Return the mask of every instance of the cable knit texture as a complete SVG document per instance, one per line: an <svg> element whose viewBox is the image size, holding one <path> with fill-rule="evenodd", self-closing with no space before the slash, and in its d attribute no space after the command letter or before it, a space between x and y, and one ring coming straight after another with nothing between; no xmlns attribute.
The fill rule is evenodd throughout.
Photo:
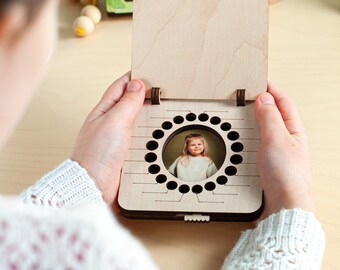
<svg viewBox="0 0 340 270"><path fill-rule="evenodd" d="M96 187L93 180L88 175L85 169L81 167L78 163L70 160L66 160L58 167L44 176L34 185L22 193L20 196L24 202L31 204L61 208L70 208L88 203L89 202L103 202L100 191Z"/></svg>
<svg viewBox="0 0 340 270"><path fill-rule="evenodd" d="M278 270L312 270L320 269L321 262L325 245L325 237L320 224L316 219L312 213L306 212L300 209L292 209L290 210L282 210L278 213L270 216L258 224L257 228L243 232L241 237L238 242L224 262L223 269L240 269L245 270L249 269Z"/></svg>
<svg viewBox="0 0 340 270"><path fill-rule="evenodd" d="M21 194L20 199L0 197L0 269L17 270L25 269L36 270L64 270L69 269L94 270L110 269L129 270L142 269L152 270L157 268L141 244L117 222L101 198L101 194L85 170L75 162L67 160L54 170L43 177L33 186ZM244 232L233 250L224 262L223 269L305 269L319 269L324 247L324 235L320 225L312 214L298 209L292 210L283 210L259 223L256 229Z"/></svg>

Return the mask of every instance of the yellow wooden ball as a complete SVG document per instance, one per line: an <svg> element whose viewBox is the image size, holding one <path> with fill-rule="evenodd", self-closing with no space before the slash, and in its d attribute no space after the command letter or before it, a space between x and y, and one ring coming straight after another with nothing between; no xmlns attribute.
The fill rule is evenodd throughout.
<svg viewBox="0 0 340 270"><path fill-rule="evenodd" d="M92 20L88 17L84 16L80 16L74 21L73 25L73 29L75 34L80 37L84 37L89 35L90 34L94 31L94 24Z"/></svg>
<svg viewBox="0 0 340 270"><path fill-rule="evenodd" d="M86 5L81 11L81 16L86 16L90 18L93 22L95 24L99 23L101 19L101 13L99 9L96 6L92 5Z"/></svg>

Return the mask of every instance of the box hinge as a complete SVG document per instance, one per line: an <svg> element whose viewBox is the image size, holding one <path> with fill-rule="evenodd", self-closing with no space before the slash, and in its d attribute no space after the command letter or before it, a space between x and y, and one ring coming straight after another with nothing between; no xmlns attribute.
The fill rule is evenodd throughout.
<svg viewBox="0 0 340 270"><path fill-rule="evenodd" d="M246 105L246 101L245 96L246 89L237 89L236 96L236 102L237 104L235 105L240 106L244 106Z"/></svg>
<svg viewBox="0 0 340 270"><path fill-rule="evenodd" d="M152 87L151 90L151 101L152 105L160 105L161 89L158 87Z"/></svg>

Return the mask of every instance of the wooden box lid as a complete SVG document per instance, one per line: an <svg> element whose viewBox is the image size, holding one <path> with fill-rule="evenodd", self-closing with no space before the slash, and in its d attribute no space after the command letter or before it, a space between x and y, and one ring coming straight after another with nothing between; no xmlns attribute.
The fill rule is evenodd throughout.
<svg viewBox="0 0 340 270"><path fill-rule="evenodd" d="M246 100L252 100L261 92L266 91L267 79L268 33L268 0L138 0L134 0L133 25L132 78L144 78L148 88L159 86L162 90L162 99L204 99L208 100L223 99L235 99L237 89L246 89Z"/></svg>

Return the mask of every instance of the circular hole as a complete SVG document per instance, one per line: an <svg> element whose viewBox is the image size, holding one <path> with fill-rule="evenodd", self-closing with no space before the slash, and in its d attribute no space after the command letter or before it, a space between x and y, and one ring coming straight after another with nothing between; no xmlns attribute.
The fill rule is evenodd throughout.
<svg viewBox="0 0 340 270"><path fill-rule="evenodd" d="M193 121L196 120L196 115L194 113L190 113L186 115L186 119L189 121Z"/></svg>
<svg viewBox="0 0 340 270"><path fill-rule="evenodd" d="M200 121L204 122L208 120L209 118L208 114L204 113L203 113L199 115L198 118Z"/></svg>
<svg viewBox="0 0 340 270"><path fill-rule="evenodd" d="M167 177L165 175L161 174L156 177L156 182L160 184L165 183L167 181Z"/></svg>
<svg viewBox="0 0 340 270"><path fill-rule="evenodd" d="M236 165L242 163L243 159L241 155L232 155L230 159L230 161L231 163Z"/></svg>
<svg viewBox="0 0 340 270"><path fill-rule="evenodd" d="M151 151L152 151L157 149L158 147L158 143L155 141L149 141L148 143L147 141L146 148Z"/></svg>
<svg viewBox="0 0 340 270"><path fill-rule="evenodd" d="M243 144L238 142L234 143L231 145L231 147L232 151L237 152L241 152L244 148Z"/></svg>
<svg viewBox="0 0 340 270"><path fill-rule="evenodd" d="M221 119L219 117L215 116L210 119L211 124L216 125L218 125L221 121Z"/></svg>
<svg viewBox="0 0 340 270"><path fill-rule="evenodd" d="M159 166L154 164L154 165L149 166L148 170L150 174L156 174L160 172L160 168Z"/></svg>
<svg viewBox="0 0 340 270"><path fill-rule="evenodd" d="M165 133L161 130L155 130L152 134L153 138L158 139L159 139L163 138L164 134Z"/></svg>
<svg viewBox="0 0 340 270"><path fill-rule="evenodd" d="M149 153L145 155L145 161L146 161L150 163L151 163L157 160L157 155L154 153Z"/></svg>
<svg viewBox="0 0 340 270"><path fill-rule="evenodd" d="M172 128L173 124L171 122L167 121L163 123L162 126L163 129L168 130Z"/></svg>
<svg viewBox="0 0 340 270"><path fill-rule="evenodd" d="M179 191L184 194L189 192L190 191L190 187L187 185L182 185L179 187Z"/></svg>
<svg viewBox="0 0 340 270"><path fill-rule="evenodd" d="M216 181L217 181L217 183L221 185L225 185L228 181L228 178L225 176L219 176Z"/></svg>
<svg viewBox="0 0 340 270"><path fill-rule="evenodd" d="M224 131L229 131L231 128L231 124L226 122L226 123L221 124L221 129Z"/></svg>
<svg viewBox="0 0 340 270"><path fill-rule="evenodd" d="M213 182L209 182L205 184L205 189L208 191L212 191L216 188L216 184Z"/></svg>
<svg viewBox="0 0 340 270"><path fill-rule="evenodd" d="M181 116L176 116L175 118L174 116L174 120L173 118L174 123L178 124L182 124L184 122L184 118Z"/></svg>
<svg viewBox="0 0 340 270"><path fill-rule="evenodd" d="M232 132L229 132L227 136L229 140L234 141L238 139L239 139L240 136L238 135L240 134L234 131L230 131Z"/></svg>
<svg viewBox="0 0 340 270"><path fill-rule="evenodd" d="M187 125L174 131L168 138L164 144L162 155L163 164L170 174L183 181L194 182L204 180L214 175L222 167L226 157L226 146L224 140L218 132L211 128L201 125Z"/></svg>
<svg viewBox="0 0 340 270"><path fill-rule="evenodd" d="M225 170L225 174L229 176L231 176L236 175L237 171L237 168L233 166L228 166Z"/></svg>
<svg viewBox="0 0 340 270"><path fill-rule="evenodd" d="M167 188L170 190L175 190L177 188L178 184L174 181L171 181L167 183Z"/></svg>
<svg viewBox="0 0 340 270"><path fill-rule="evenodd" d="M196 194L198 194L202 192L203 190L202 186L198 185L196 185L192 187L192 192Z"/></svg>

